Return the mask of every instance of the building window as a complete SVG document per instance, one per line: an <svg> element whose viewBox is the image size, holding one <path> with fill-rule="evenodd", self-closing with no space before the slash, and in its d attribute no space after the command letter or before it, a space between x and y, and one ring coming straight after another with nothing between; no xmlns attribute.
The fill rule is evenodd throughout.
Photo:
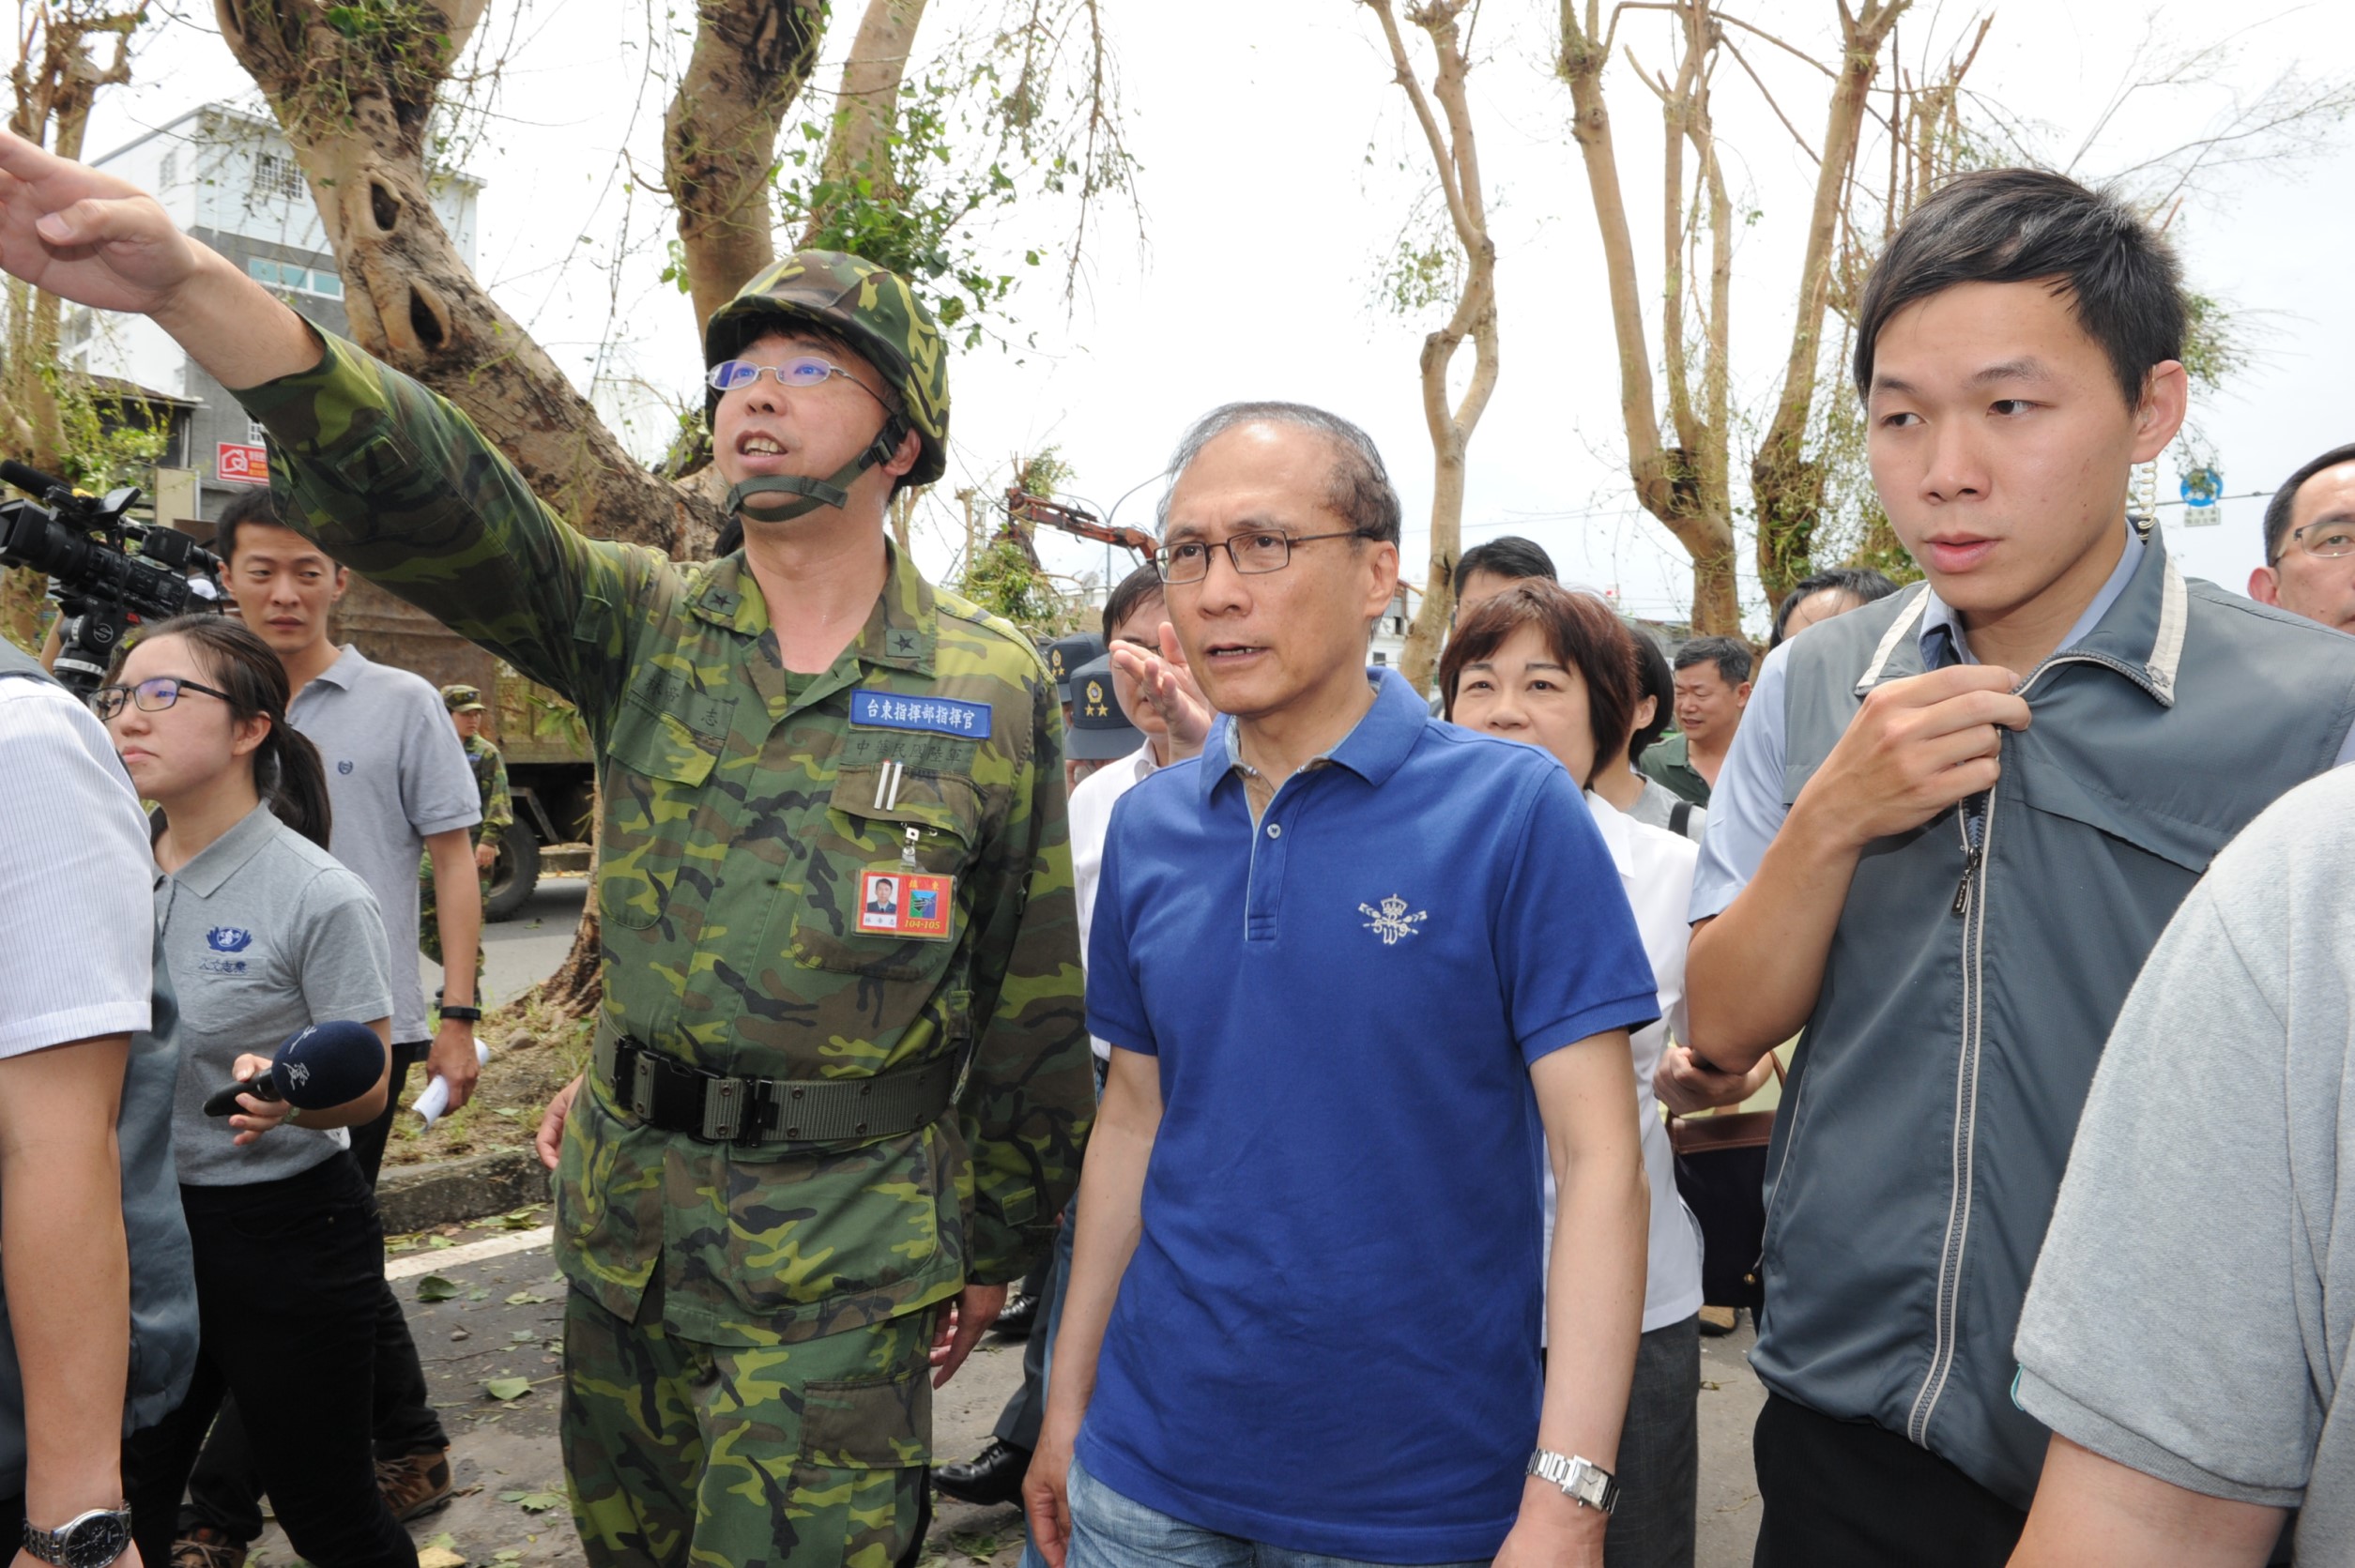
<svg viewBox="0 0 2355 1568"><path fill-rule="evenodd" d="M1386 666L1386 653L1382 650L1374 650L1371 656L1373 666Z"/></svg>
<svg viewBox="0 0 2355 1568"><path fill-rule="evenodd" d="M246 444L258 447L266 444L268 432L262 422L248 418L247 424Z"/></svg>
<svg viewBox="0 0 2355 1568"><path fill-rule="evenodd" d="M339 275L332 270L255 257L246 263L249 275L267 286L341 300L344 292Z"/></svg>
<svg viewBox="0 0 2355 1568"><path fill-rule="evenodd" d="M176 151L166 153L161 161L158 183L160 190L167 190L176 183L177 164L177 156Z"/></svg>
<svg viewBox="0 0 2355 1568"><path fill-rule="evenodd" d="M265 151L255 154L254 191L257 195L298 201L304 196L306 189L299 166L293 158Z"/></svg>

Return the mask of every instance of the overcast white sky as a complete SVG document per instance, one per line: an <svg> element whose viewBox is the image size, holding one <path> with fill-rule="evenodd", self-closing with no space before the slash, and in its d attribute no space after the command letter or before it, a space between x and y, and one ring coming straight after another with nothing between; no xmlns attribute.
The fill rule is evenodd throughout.
<svg viewBox="0 0 2355 1568"><path fill-rule="evenodd" d="M1428 167L1369 11L1349 0L1134 1L1107 7L1139 174L1143 244L1121 212L1099 229L1077 300L1066 306L1059 267L1024 271L1012 335L1036 346L965 351L952 361L955 446L948 483L1002 490L1011 456L1052 441L1078 471L1072 493L1105 506L1141 483L1119 519L1147 525L1166 453L1191 417L1232 398L1287 397L1326 405L1363 423L1382 444L1407 504L1410 562L1424 551L1431 464L1415 368L1424 323L1382 314L1371 284ZM1466 542L1518 531L1548 546L1570 580L1614 590L1632 611L1679 617L1689 600L1689 571L1671 539L1634 507L1619 471L1615 361L1583 172L1567 132L1568 97L1548 73L1550 5L1490 0L1475 43L1473 97L1499 253L1503 377L1472 447ZM679 23L620 0L497 0L485 25L509 55L491 124L468 167L483 180L479 271L494 293L585 387L597 366L690 397L699 377L696 325L683 297L657 281L668 211L631 184L625 160L656 177L666 65L686 51ZM2242 313L2252 365L2197 414L2219 456L2227 495L2268 489L2310 455L2355 434L2342 368L2355 335L2347 258L2355 250L2355 152L2334 132L2297 161L2233 171L2173 221L2193 282ZM2179 45L2211 42L2219 11L2212 4L2043 0L2001 8L1970 84L2027 122L2055 160L2074 155L2150 29ZM1720 80L1717 113L1737 207L1759 211L1736 258L1735 388L1757 401L1779 368L1812 167L1744 77ZM2254 97L2292 59L2355 70L2355 7L2309 3L2240 13L2236 58L2217 84L2136 98L2083 155L2079 172L2105 175L2199 133L2238 92ZM253 96L202 7L154 29L129 84L102 97L88 144L99 154L203 102ZM1659 118L1623 62L1610 80L1638 252L1657 227ZM2218 527L2181 527L2182 507L2162 512L2192 571L2239 588L2259 557L2259 500L2226 501ZM1751 54L1795 124L1815 137L1823 120L1822 79L1763 49ZM1040 203L982 236L1005 256L1063 242L1069 214ZM1820 51L1830 0L1755 0L1736 8ZM1969 8L1923 0L1901 43L1909 64L1947 50ZM928 39L993 14L997 0L932 0ZM930 516L920 556L940 570L959 533L946 506ZM1101 549L1041 539L1050 567L1102 571ZM1666 24L1631 21L1622 37L1647 64L1666 59ZM2164 494L2175 495L2175 463L2162 459ZM856 6L837 0L838 39Z"/></svg>

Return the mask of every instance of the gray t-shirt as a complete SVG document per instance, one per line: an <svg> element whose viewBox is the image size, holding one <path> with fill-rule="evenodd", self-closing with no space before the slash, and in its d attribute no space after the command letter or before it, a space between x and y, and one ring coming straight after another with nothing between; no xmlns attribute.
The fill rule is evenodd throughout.
<svg viewBox="0 0 2355 1568"><path fill-rule="evenodd" d="M393 1040L397 1044L429 1038L419 961L420 863L425 837L481 822L481 798L470 765L438 693L420 676L368 661L356 647L345 647L334 665L304 686L289 706L289 720L322 754L333 814L331 841L334 856L361 878L375 900L387 938L386 960L393 989Z"/></svg>
<svg viewBox="0 0 2355 1568"><path fill-rule="evenodd" d="M1645 776L1642 794L1624 814L1639 823L1674 832L1691 841L1701 841L1707 817L1707 809L1686 801L1655 780ZM1682 827L1677 826L1681 806Z"/></svg>
<svg viewBox="0 0 2355 1568"><path fill-rule="evenodd" d="M178 996L180 1064L172 1119L178 1173L182 1183L203 1186L237 1185L285 1178L311 1168L349 1146L347 1133L282 1125L244 1148L236 1147L228 1119L204 1116L205 1100L233 1080L235 1058L247 1052L269 1058L285 1040L311 1023L344 1020L371 1024L389 1015L392 1004L384 967L384 934L370 893L352 872L277 819L264 804L176 871L156 878L156 918Z"/></svg>
<svg viewBox="0 0 2355 1568"><path fill-rule="evenodd" d="M2296 1557L2301 1563L2355 1562L2355 1422L2332 1419L2355 1323L2355 1253L2336 1227L2355 1212L2355 905L2346 875L2355 858L2355 769L2338 769L2285 794L2219 856L2154 948L2117 1022L2079 1123L2072 1158L2026 1303L2016 1342L2019 1406L2080 1446L2190 1491L2302 1511Z"/></svg>

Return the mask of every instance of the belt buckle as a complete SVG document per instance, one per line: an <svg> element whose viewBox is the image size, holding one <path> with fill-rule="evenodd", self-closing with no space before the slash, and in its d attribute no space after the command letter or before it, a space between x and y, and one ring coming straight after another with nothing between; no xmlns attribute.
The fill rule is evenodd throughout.
<svg viewBox="0 0 2355 1568"><path fill-rule="evenodd" d="M642 1122L650 1119L653 1109L655 1063L650 1051L633 1037L623 1036L617 1048L617 1078L626 1072L626 1099L632 1114Z"/></svg>
<svg viewBox="0 0 2355 1568"><path fill-rule="evenodd" d="M750 1083L744 1078L710 1076L704 1081L700 1139L706 1142L734 1141L743 1124L745 1104L752 1098Z"/></svg>

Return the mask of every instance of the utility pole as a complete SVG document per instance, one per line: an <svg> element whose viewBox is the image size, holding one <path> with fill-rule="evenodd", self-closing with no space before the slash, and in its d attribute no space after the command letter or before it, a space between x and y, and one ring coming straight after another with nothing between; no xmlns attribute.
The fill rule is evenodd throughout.
<svg viewBox="0 0 2355 1568"><path fill-rule="evenodd" d="M955 492L963 508L965 533L963 571L970 571L976 557L977 541L974 508L977 491L970 486Z"/></svg>

